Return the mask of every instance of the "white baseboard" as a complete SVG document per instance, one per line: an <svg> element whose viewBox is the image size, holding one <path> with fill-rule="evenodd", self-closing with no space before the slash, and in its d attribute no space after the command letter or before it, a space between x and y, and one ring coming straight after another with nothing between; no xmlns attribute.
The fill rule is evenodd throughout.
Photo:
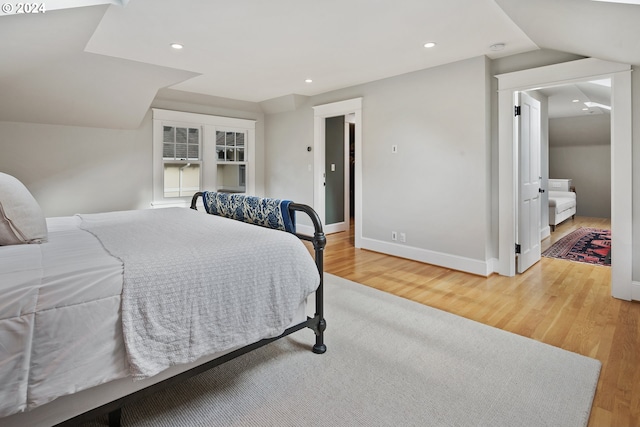
<svg viewBox="0 0 640 427"><path fill-rule="evenodd" d="M330 234L343 231L348 230L349 226L349 224L344 222L339 222L341 223L337 223L326 225L325 223L324 228L324 233L326 234Z"/></svg>
<svg viewBox="0 0 640 427"><path fill-rule="evenodd" d="M498 260L494 258L486 261L482 261L454 255L442 253L395 243L391 243L368 238L362 238L361 243L362 249L366 249L382 253L422 262L486 277L493 273Z"/></svg>
<svg viewBox="0 0 640 427"><path fill-rule="evenodd" d="M483 261L428 250L395 243L391 243L369 238L361 238L361 248L399 257L409 259L473 274L486 277L495 272L498 264L498 258L493 258ZM296 229L297 233L313 236L314 230L313 226L301 224L297 224Z"/></svg>
<svg viewBox="0 0 640 427"><path fill-rule="evenodd" d="M551 231L551 227L547 225L547 226L542 228L540 231L540 239L541 241L549 237L550 237Z"/></svg>
<svg viewBox="0 0 640 427"><path fill-rule="evenodd" d="M640 282L636 281L632 281L631 286L631 299L633 300L640 301Z"/></svg>

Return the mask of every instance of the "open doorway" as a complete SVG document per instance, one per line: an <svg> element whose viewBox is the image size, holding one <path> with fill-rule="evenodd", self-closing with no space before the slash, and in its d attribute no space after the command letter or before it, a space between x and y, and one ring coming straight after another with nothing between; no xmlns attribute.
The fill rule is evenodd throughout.
<svg viewBox="0 0 640 427"><path fill-rule="evenodd" d="M355 202L355 114L351 114L325 118L325 162L324 166L325 174L325 233L332 233L350 230L354 218Z"/></svg>
<svg viewBox="0 0 640 427"><path fill-rule="evenodd" d="M526 92L541 101L543 119L541 125L541 188L546 191L541 194L541 224L540 228L541 248L543 253L566 236L571 235L548 253L555 258L581 260L606 266L610 260L610 242L600 238L611 234L611 78L606 78L546 87ZM575 248L567 245L574 239L579 239ZM594 238L587 244L589 237Z"/></svg>
<svg viewBox="0 0 640 427"><path fill-rule="evenodd" d="M516 226L517 214L515 200L516 169L514 162L517 154L513 142L514 135L513 108L515 93L539 87L602 78L612 78L612 105L615 112L612 116L611 123L612 132L611 153L612 175L612 231L614 252L612 256L615 260L612 266L612 296L631 301L633 294L631 251L632 221L631 214L631 180L632 164L631 149L632 145L631 84L631 67L627 64L620 64L588 58L580 60L516 72L498 75L499 97L499 174L501 178L499 182L499 257L497 269L500 274L510 276L515 275L515 257L513 249L516 242Z"/></svg>
<svg viewBox="0 0 640 427"><path fill-rule="evenodd" d="M344 182L345 187L344 200L347 213L344 219L349 225L353 225L355 247L360 247L362 233L361 214L362 187L361 183L362 169L361 161L362 131L362 98L347 100L313 107L314 111L314 207L325 227L326 234L342 230L334 228L335 224L327 223L327 201L326 182L327 174L331 174L334 164L337 172L337 164L327 160L327 119L340 117L343 124L344 140L349 142L344 144L344 176L348 176ZM353 152L353 160L350 159Z"/></svg>

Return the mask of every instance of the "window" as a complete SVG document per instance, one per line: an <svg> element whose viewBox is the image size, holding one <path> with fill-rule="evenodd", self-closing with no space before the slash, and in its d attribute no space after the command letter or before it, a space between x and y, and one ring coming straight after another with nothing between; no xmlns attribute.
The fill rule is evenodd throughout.
<svg viewBox="0 0 640 427"><path fill-rule="evenodd" d="M224 161L231 162L235 161L240 162L245 162L245 142L246 134L245 132L221 131L216 131L216 144L217 158L219 162Z"/></svg>
<svg viewBox="0 0 640 427"><path fill-rule="evenodd" d="M201 189L201 128L185 126L172 126L163 124L163 198L173 198L190 197Z"/></svg>
<svg viewBox="0 0 640 427"><path fill-rule="evenodd" d="M192 197L196 192L204 190L252 193L255 185L254 168L255 120L249 120L157 109L153 109L153 206L188 206Z"/></svg>
<svg viewBox="0 0 640 427"><path fill-rule="evenodd" d="M248 131L235 129L220 129L216 131L216 151L218 166L217 187L217 191L236 193L246 193L246 168L247 150L246 143Z"/></svg>

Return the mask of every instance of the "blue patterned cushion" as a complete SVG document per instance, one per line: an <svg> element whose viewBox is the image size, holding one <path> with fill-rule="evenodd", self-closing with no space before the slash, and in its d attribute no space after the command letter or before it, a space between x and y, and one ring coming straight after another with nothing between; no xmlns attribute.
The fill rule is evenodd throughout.
<svg viewBox="0 0 640 427"><path fill-rule="evenodd" d="M202 195L205 209L208 213L266 227L285 231L295 233L295 217L293 213L290 215L288 207L291 201L235 194L211 192L205 191Z"/></svg>

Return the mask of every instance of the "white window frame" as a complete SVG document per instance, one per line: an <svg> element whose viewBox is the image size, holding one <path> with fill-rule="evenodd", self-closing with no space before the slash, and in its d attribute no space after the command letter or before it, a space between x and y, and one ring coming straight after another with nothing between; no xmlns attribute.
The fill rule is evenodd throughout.
<svg viewBox="0 0 640 427"><path fill-rule="evenodd" d="M178 203L183 204L185 200L190 200L194 193L201 190L203 175L203 127L189 123L166 121L162 121L162 126L163 138L162 136L163 151L160 155L162 158L162 193L163 201L178 201ZM199 137L198 159L191 159L187 157L186 159L168 159L164 157L164 127L171 127L175 129L174 131L177 132L177 128L198 129ZM165 176L165 164L170 164L199 165L199 179L200 187L197 189L192 189L189 194L179 197L165 197L164 195L167 189L164 182Z"/></svg>
<svg viewBox="0 0 640 427"><path fill-rule="evenodd" d="M152 206L157 207L179 206L184 207L189 206L192 196L179 198L175 197L164 197L163 130L164 125L170 126L199 127L201 131L200 161L201 185L200 191L216 191L217 168L216 135L216 130L226 130L230 128L245 130L248 138L245 142L245 161L241 163L246 164L246 194L253 194L255 190L255 120L234 118L153 108L152 112L153 116L153 147L152 151L153 163L153 183Z"/></svg>

